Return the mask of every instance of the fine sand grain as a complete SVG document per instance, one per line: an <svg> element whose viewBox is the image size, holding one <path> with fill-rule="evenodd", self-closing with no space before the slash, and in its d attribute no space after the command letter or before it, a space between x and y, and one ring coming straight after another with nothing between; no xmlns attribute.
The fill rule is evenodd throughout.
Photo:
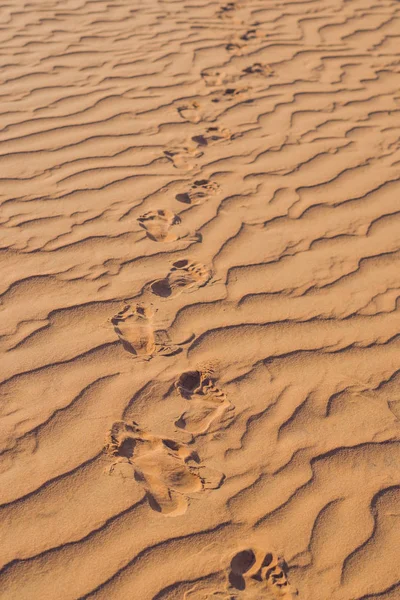
<svg viewBox="0 0 400 600"><path fill-rule="evenodd" d="M397 0L66 0L16 0L0 6L1 35L0 150L1 293L0 472L0 600L400 600L400 4Z"/></svg>

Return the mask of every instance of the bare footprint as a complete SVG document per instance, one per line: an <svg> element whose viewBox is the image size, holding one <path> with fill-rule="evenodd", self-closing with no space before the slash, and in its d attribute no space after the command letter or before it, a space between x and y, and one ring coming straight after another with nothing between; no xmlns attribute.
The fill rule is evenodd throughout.
<svg viewBox="0 0 400 600"><path fill-rule="evenodd" d="M238 40L237 40L232 39L225 47L228 52L234 56L241 56L245 54L248 48L248 45Z"/></svg>
<svg viewBox="0 0 400 600"><path fill-rule="evenodd" d="M193 205L197 205L203 203L207 198L220 192L220 187L217 182L204 179L194 181L190 188L188 192L175 195L176 200L185 204Z"/></svg>
<svg viewBox="0 0 400 600"><path fill-rule="evenodd" d="M108 470L109 474L116 472L116 466L122 463L132 464L135 479L143 485L150 505L152 509L165 515L172 516L182 514L187 510L189 494L201 492L206 489L216 489L222 484L224 476L211 471L200 465L198 456L186 445L171 439L159 437L143 430L134 422L116 421L106 436L105 451L115 459Z"/></svg>
<svg viewBox="0 0 400 600"><path fill-rule="evenodd" d="M153 320L154 312L150 305L137 304L132 306L127 305L111 319L114 329L122 343L125 350L132 354L137 358L148 360L157 355L170 356L178 353L182 351L181 344L171 344L166 331L156 331L153 324Z"/></svg>
<svg viewBox="0 0 400 600"><path fill-rule="evenodd" d="M201 75L207 87L216 87L229 84L239 79L239 74L229 74L223 71L220 71L216 69L207 69L202 72Z"/></svg>
<svg viewBox="0 0 400 600"><path fill-rule="evenodd" d="M228 128L224 128L220 126L211 126L206 129L205 133L201 135L193 136L191 139L200 146L206 146L228 140L232 138L232 133Z"/></svg>
<svg viewBox="0 0 400 600"><path fill-rule="evenodd" d="M264 37L265 34L259 30L255 28L247 30L243 35L239 36L241 40L247 41L255 39Z"/></svg>
<svg viewBox="0 0 400 600"><path fill-rule="evenodd" d="M183 292L188 292L196 290L206 285L211 280L211 272L202 264L190 261L186 260L179 260L173 263L170 271L164 279L159 279L151 284L151 290L155 295L164 298L173 298Z"/></svg>
<svg viewBox="0 0 400 600"><path fill-rule="evenodd" d="M188 241L201 242L202 238L201 233L191 232L181 226L181 218L176 215L171 211L163 209L149 211L137 218L140 227L145 230L147 237L153 241L166 243L176 241L182 239L187 239Z"/></svg>
<svg viewBox="0 0 400 600"><path fill-rule="evenodd" d="M230 19L234 18L235 14L235 12L241 8L242 8L241 4L231 1L221 6L218 10L216 14L218 18L223 19Z"/></svg>
<svg viewBox="0 0 400 600"><path fill-rule="evenodd" d="M146 232L147 237L158 242L173 241L177 239L176 235L170 231L173 226L181 223L181 219L171 211L163 209L147 211L137 219L139 224Z"/></svg>
<svg viewBox="0 0 400 600"><path fill-rule="evenodd" d="M197 148L192 149L192 148L185 147L181 149L173 149L164 151L164 156L173 164L175 168L186 170L189 171L196 167L194 160L201 157L203 153L198 151Z"/></svg>
<svg viewBox="0 0 400 600"><path fill-rule="evenodd" d="M201 120L201 115L199 111L200 105L196 101L192 101L178 107L177 110L180 116L185 120L194 123L199 123Z"/></svg>
<svg viewBox="0 0 400 600"><path fill-rule="evenodd" d="M273 75L274 71L273 70L269 65L262 63L255 63L243 69L243 71L242 71L244 75L255 74L261 75L265 77L269 77L269 76Z"/></svg>
<svg viewBox="0 0 400 600"><path fill-rule="evenodd" d="M215 103L226 101L230 101L243 98L249 97L249 93L250 87L238 87L236 88L232 87L228 87L222 93L218 93L210 100Z"/></svg>
<svg viewBox="0 0 400 600"><path fill-rule="evenodd" d="M249 548L241 551L234 555L231 561L228 579L231 587L241 591L251 587L262 589L266 587L277 598L293 599L296 593L289 584L287 576L288 571L288 567L285 561L273 552L266 552L259 549L253 549Z"/></svg>
<svg viewBox="0 0 400 600"><path fill-rule="evenodd" d="M183 413L175 423L176 426L192 434L202 434L207 432L213 422L222 416L231 405L224 392L215 386L212 376L214 373L212 368L203 367L197 370L189 371L182 373L175 385L181 396L190 402L190 406L188 410Z"/></svg>

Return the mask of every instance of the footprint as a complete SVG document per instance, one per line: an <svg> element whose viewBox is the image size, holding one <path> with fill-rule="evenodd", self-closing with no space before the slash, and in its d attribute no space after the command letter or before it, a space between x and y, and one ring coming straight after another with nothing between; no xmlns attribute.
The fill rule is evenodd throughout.
<svg viewBox="0 0 400 600"><path fill-rule="evenodd" d="M265 587L270 590L276 598L284 598L287 600L293 599L296 593L289 584L287 576L288 571L288 567L285 561L272 552L266 552L259 549L252 549L248 548L241 551L234 555L231 561L228 579L231 587L237 590L244 590L250 587Z"/></svg>
<svg viewBox="0 0 400 600"><path fill-rule="evenodd" d="M234 16L235 11L240 9L242 7L239 3L231 1L224 5L219 8L216 14L218 18L224 19L229 18L233 18Z"/></svg>
<svg viewBox="0 0 400 600"><path fill-rule="evenodd" d="M177 107L177 110L180 116L185 120L194 123L199 123L201 120L201 115L199 111L200 105L195 101Z"/></svg>
<svg viewBox="0 0 400 600"><path fill-rule="evenodd" d="M232 139L232 133L228 128L224 128L219 126L213 126L207 128L204 134L195 136L194 135L191 139L200 146L206 146L210 145L227 140Z"/></svg>
<svg viewBox="0 0 400 600"><path fill-rule="evenodd" d="M201 75L207 87L213 87L225 85L233 82L239 79L239 74L229 74L223 71L212 69L207 69L202 72Z"/></svg>
<svg viewBox="0 0 400 600"><path fill-rule="evenodd" d="M264 34L257 29L249 29L241 36L240 37L241 40L247 41L263 37Z"/></svg>
<svg viewBox="0 0 400 600"><path fill-rule="evenodd" d="M232 40L232 41L228 43L225 47L227 51L231 54L235 56L241 56L246 53L247 48L248 50L248 45L246 44L241 43L240 41L236 41Z"/></svg>
<svg viewBox="0 0 400 600"><path fill-rule="evenodd" d="M148 360L157 355L170 356L178 353L182 351L181 344L170 344L166 330L155 331L153 321L154 312L150 305L137 304L132 306L127 305L111 319L114 329L121 341L125 350L137 357Z"/></svg>
<svg viewBox="0 0 400 600"><path fill-rule="evenodd" d="M194 181L189 191L185 193L175 195L176 200L185 204L193 205L197 205L203 203L208 197L216 194L220 192L220 187L217 182L212 181L205 179Z"/></svg>
<svg viewBox="0 0 400 600"><path fill-rule="evenodd" d="M236 88L230 87L232 88L227 88L222 92L223 93L213 97L211 101L215 103L223 101L229 101L235 99L239 97L245 97L249 95L248 93L250 88L248 87L242 87Z"/></svg>
<svg viewBox="0 0 400 600"><path fill-rule="evenodd" d="M181 219L171 211L163 209L149 211L137 218L139 224L146 232L147 237L148 237L154 241L159 242L175 241L178 238L169 230L175 225L181 223Z"/></svg>
<svg viewBox="0 0 400 600"><path fill-rule="evenodd" d="M211 280L211 272L202 264L190 261L185 259L173 263L172 267L168 275L164 279L158 280L151 284L151 291L158 296L165 297L175 297L182 292L189 292L200 288L206 285Z"/></svg>
<svg viewBox="0 0 400 600"><path fill-rule="evenodd" d="M231 405L224 392L215 386L213 378L214 370L212 367L204 367L197 370L189 371L182 373L175 385L180 395L190 402L190 406L175 423L176 426L192 434L201 434L206 432L214 421L222 416L223 414Z"/></svg>
<svg viewBox="0 0 400 600"><path fill-rule="evenodd" d="M187 170L192 170L195 166L194 159L201 157L203 153L198 151L195 147L195 149L185 147L182 149L175 149L164 151L164 156L173 164L175 168Z"/></svg>
<svg viewBox="0 0 400 600"><path fill-rule="evenodd" d="M143 485L151 508L166 515L171 516L182 514L187 510L189 494L201 492L206 489L215 489L221 486L224 479L224 475L212 471L199 464L200 461L196 453L189 449L187 445L174 440L156 436L141 429L137 423L133 422L117 421L112 426L106 437L105 451L115 459L107 471L111 474L116 470L116 465L123 463L132 465L134 473L135 480Z"/></svg>
<svg viewBox="0 0 400 600"><path fill-rule="evenodd" d="M202 234L195 232L193 233L181 226L181 219L171 211L162 209L149 211L136 219L145 232L147 237L153 241L166 243L184 239L188 241L198 242L202 242Z"/></svg>
<svg viewBox="0 0 400 600"><path fill-rule="evenodd" d="M272 76L274 72L273 70L269 65L262 63L255 63L247 67L242 71L245 75L248 74L257 74L262 75L266 77Z"/></svg>

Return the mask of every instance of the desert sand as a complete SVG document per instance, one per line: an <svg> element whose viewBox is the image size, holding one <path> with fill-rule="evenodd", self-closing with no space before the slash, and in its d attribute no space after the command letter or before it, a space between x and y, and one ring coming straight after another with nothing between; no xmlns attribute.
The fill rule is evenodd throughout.
<svg viewBox="0 0 400 600"><path fill-rule="evenodd" d="M115 0L15 0L1 5L0 207L1 255L0 600L290 600L400 600L400 3L394 0Z"/></svg>

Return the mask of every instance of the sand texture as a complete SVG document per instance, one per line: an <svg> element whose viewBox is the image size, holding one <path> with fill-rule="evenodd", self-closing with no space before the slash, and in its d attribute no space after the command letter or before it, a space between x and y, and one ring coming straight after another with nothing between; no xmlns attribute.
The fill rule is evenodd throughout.
<svg viewBox="0 0 400 600"><path fill-rule="evenodd" d="M400 1L392 0L15 0L1 3L0 174L1 270L0 495L0 600L400 600Z"/></svg>

